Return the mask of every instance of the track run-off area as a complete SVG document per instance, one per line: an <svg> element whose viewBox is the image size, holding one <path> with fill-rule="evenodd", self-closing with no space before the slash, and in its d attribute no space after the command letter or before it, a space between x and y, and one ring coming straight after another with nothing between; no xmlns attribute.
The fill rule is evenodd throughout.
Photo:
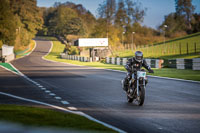
<svg viewBox="0 0 200 133"><path fill-rule="evenodd" d="M125 77L125 73L120 72L75 65L49 61L42 58L48 53L52 46L51 41L36 40L36 47L33 52L29 55L11 62L11 64L21 73L17 75L0 67L0 72L4 74L0 76L1 85L0 90L1 99L0 103L7 104L31 105L44 103L51 108L57 107L66 111L79 114L98 122L119 132L132 132L136 133L153 132L157 133L162 132L167 132L172 133L176 132L189 133L200 133L200 83L169 79L153 77L148 77L149 82L146 89L146 97L144 105L140 107L134 104L127 103L125 94L121 87L120 81Z"/></svg>

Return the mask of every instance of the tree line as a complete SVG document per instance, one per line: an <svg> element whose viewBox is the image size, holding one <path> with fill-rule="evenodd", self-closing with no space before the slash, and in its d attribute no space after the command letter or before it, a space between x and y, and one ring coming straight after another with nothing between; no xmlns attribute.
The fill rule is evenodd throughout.
<svg viewBox="0 0 200 133"><path fill-rule="evenodd" d="M115 50L121 49L124 45L128 44L135 45L132 47L148 44L152 44L157 42L161 42L164 40L164 36L169 39L182 36L188 34L194 33L200 31L200 14L194 13L195 8L192 4L192 0L175 0L175 6L176 12L170 14L166 16L162 24L156 29L150 28L146 26L142 26L143 19L148 9L142 7L142 5L139 1L127 0L104 0L99 6L97 10L98 13L96 18L87 10L80 4L75 4L71 2L67 2L63 3L55 2L54 7L48 8L43 8L43 12L44 24L43 29L39 33L52 36L62 36L70 41L79 37L94 37L98 38L103 37L108 37L111 48Z"/></svg>
<svg viewBox="0 0 200 133"><path fill-rule="evenodd" d="M53 7L47 8L42 8L43 12L43 16L44 22L43 29L39 31L39 35L60 36L65 38L70 41L79 37L94 37L98 38L103 37L109 37L109 43L112 49L119 48L124 44L129 43L129 44L133 43L133 32L138 33L134 35L134 42L139 45L141 44L145 44L159 41L162 37L159 36L159 32L157 30L144 26L140 26L143 21L146 10L147 9L143 9L141 3L130 0L119 0L118 2L115 0L106 0L99 5L97 19L87 10L80 4L75 4L71 2L67 2L63 3L56 2Z"/></svg>
<svg viewBox="0 0 200 133"><path fill-rule="evenodd" d="M39 31L39 34L45 35L56 36L61 36L65 37L68 35L84 36L87 37L91 34L91 30L93 27L96 20L96 18L87 10L80 4L77 5L71 2L67 2L63 3L56 2L53 7L47 8L41 8L42 11L43 9L43 14L44 24L43 29Z"/></svg>
<svg viewBox="0 0 200 133"><path fill-rule="evenodd" d="M176 12L170 14L166 16L162 24L157 29L153 29L146 26L142 26L143 19L148 9L142 7L142 5L139 1L127 0L105 0L99 5L97 18L93 16L93 14L80 4L75 4L71 2L66 2L62 3L56 2L53 7L48 8L44 7L37 7L37 0L1 0L0 9L0 45L5 44L13 45L16 49L20 47L27 46L32 38L36 35L61 36L69 41L82 37L94 37L98 38L103 37L108 37L110 46L113 50L121 49L126 44L134 44L134 47L141 45L150 44L163 41L164 36L171 38L182 36L200 31L200 14L194 13L195 8L192 4L192 0L175 0L175 6Z"/></svg>

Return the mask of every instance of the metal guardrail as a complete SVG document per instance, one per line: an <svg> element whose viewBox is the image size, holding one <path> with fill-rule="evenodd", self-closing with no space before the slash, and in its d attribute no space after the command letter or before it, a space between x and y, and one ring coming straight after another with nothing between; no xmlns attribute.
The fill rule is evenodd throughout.
<svg viewBox="0 0 200 133"><path fill-rule="evenodd" d="M192 59L178 59L164 60L164 61L160 59L146 59L147 63L148 64L153 68L160 68L164 67L171 68L181 69L185 69L200 70L200 58L196 58ZM92 58L88 57L84 57L72 55L66 55L65 53L61 53L61 58L72 60L78 60L84 62L92 62ZM109 64L122 65L126 65L128 58L120 58L110 57L106 57L106 63Z"/></svg>
<svg viewBox="0 0 200 133"><path fill-rule="evenodd" d="M106 57L106 63L109 64L124 65L126 65L128 58L120 58L110 57ZM148 64L153 68L161 68L162 66L163 60L157 59L146 59L147 63Z"/></svg>

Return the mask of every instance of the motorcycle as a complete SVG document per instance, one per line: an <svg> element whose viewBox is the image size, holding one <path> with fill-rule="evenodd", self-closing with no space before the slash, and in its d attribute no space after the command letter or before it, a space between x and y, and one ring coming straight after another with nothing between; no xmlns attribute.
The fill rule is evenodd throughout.
<svg viewBox="0 0 200 133"><path fill-rule="evenodd" d="M145 70L141 69L143 70L137 71L137 72L132 74L132 79L129 81L127 95L127 100L130 104L131 103L134 101L134 102L138 104L136 105L142 106L144 102L145 98L145 92L147 81L146 73ZM122 82L122 86L124 82L124 81L123 79Z"/></svg>

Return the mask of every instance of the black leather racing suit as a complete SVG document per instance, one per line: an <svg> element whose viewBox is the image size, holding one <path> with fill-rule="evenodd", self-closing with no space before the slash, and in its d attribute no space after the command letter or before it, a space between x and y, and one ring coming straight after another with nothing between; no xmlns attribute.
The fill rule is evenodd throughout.
<svg viewBox="0 0 200 133"><path fill-rule="evenodd" d="M132 58L128 59L127 64L126 62L125 68L127 71L127 75L124 80L124 89L126 92L128 88L128 84L130 80L132 77L132 73L135 73L135 75L138 70L141 70L142 67L146 68L149 72L151 69L151 68L147 63L145 59L144 58L141 62L137 62L135 59L135 57Z"/></svg>

